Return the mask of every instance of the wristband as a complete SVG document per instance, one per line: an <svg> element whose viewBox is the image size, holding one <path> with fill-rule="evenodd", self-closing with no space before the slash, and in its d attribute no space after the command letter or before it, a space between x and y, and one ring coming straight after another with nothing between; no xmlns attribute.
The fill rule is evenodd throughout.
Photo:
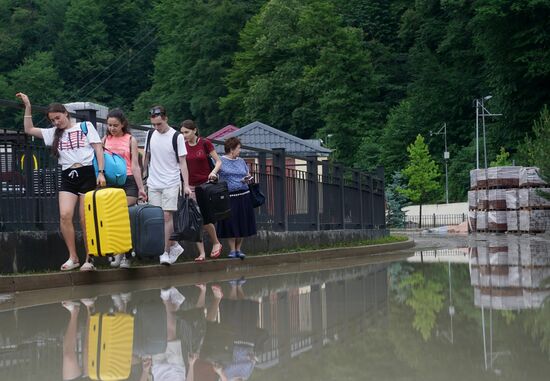
<svg viewBox="0 0 550 381"><path fill-rule="evenodd" d="M98 170L98 173L103 173L104 175L105 171L103 170Z"/></svg>
<svg viewBox="0 0 550 381"><path fill-rule="evenodd" d="M25 118L32 118L32 115L24 115Z"/></svg>

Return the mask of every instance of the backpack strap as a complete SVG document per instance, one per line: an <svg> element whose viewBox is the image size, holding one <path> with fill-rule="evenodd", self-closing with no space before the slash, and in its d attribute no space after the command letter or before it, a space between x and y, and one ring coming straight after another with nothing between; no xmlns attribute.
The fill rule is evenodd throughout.
<svg viewBox="0 0 550 381"><path fill-rule="evenodd" d="M88 129L86 121L82 121L80 124L81 131L82 131L85 136L87 136L88 132Z"/></svg>
<svg viewBox="0 0 550 381"><path fill-rule="evenodd" d="M172 139L172 145L175 153L176 159L177 162L179 163L178 149L177 142L180 132L176 131L173 136Z"/></svg>

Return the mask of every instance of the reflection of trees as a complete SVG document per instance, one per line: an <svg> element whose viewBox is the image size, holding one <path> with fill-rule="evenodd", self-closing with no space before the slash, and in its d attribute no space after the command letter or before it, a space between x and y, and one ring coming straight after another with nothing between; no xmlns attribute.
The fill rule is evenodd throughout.
<svg viewBox="0 0 550 381"><path fill-rule="evenodd" d="M435 325L436 319L443 306L444 295L443 294L443 286L439 283L431 279L427 280L423 273L417 272L412 274L401 282L399 286L402 289L410 289L410 296L406 299L405 303L415 311L415 315L412 323L414 328L420 332L424 340L428 340Z"/></svg>
<svg viewBox="0 0 550 381"><path fill-rule="evenodd" d="M526 315L524 322L525 331L530 334L533 340L539 341L539 344L542 350L550 356L550 301L547 299L540 309L536 310L526 311Z"/></svg>

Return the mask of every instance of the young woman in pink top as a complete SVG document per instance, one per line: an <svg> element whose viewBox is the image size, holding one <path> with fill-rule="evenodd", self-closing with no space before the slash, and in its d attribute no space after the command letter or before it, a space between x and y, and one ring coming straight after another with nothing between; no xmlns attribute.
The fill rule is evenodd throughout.
<svg viewBox="0 0 550 381"><path fill-rule="evenodd" d="M141 170L138 159L139 155L137 140L128 132L128 121L123 112L119 109L114 109L108 113L107 120L108 129L106 135L102 140L104 148L121 156L125 159L127 178L126 183L121 187L126 193L128 206L135 205L138 199L143 200L147 200L147 195L144 189L142 178ZM130 260L123 255L125 254L118 254L111 263L111 267L122 267L126 268L130 267Z"/></svg>
<svg viewBox="0 0 550 381"><path fill-rule="evenodd" d="M135 205L138 199L147 200L147 195L144 190L141 172L138 159L139 155L137 141L128 131L128 121L123 112L119 109L114 109L108 113L107 120L108 128L106 135L103 139L103 145L106 150L113 152L123 157L126 162L127 179L125 184L121 188L125 190L129 207Z"/></svg>

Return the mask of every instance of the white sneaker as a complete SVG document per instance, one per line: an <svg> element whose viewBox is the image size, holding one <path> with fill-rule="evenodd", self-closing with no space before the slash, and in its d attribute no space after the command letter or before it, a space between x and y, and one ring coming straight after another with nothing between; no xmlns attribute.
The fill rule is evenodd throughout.
<svg viewBox="0 0 550 381"><path fill-rule="evenodd" d="M166 265L170 265L171 264L170 259L170 254L165 251L159 258L160 264Z"/></svg>
<svg viewBox="0 0 550 381"><path fill-rule="evenodd" d="M175 309L178 309L185 300L186 298L174 287L169 288L171 289L165 290L161 290L161 291L160 295L162 300L167 301L169 301L178 308Z"/></svg>
<svg viewBox="0 0 550 381"><path fill-rule="evenodd" d="M183 253L184 252L184 248L178 243L176 243L170 247L169 253L171 256L175 256L177 257Z"/></svg>
<svg viewBox="0 0 550 381"><path fill-rule="evenodd" d="M170 256L170 264L171 264L175 263L180 255L184 252L184 248L179 245L179 243L176 243L170 247L169 258Z"/></svg>
<svg viewBox="0 0 550 381"><path fill-rule="evenodd" d="M123 256L123 254L118 254L113 256L111 261L110 264L111 267L116 268L120 266L121 260Z"/></svg>
<svg viewBox="0 0 550 381"><path fill-rule="evenodd" d="M115 295L111 295L112 300L114 305L118 312L122 312L124 309L124 305L121 298L119 294L113 294Z"/></svg>
<svg viewBox="0 0 550 381"><path fill-rule="evenodd" d="M122 257L120 261L120 265L119 266L120 268L129 269L131 266L131 260L125 257Z"/></svg>

